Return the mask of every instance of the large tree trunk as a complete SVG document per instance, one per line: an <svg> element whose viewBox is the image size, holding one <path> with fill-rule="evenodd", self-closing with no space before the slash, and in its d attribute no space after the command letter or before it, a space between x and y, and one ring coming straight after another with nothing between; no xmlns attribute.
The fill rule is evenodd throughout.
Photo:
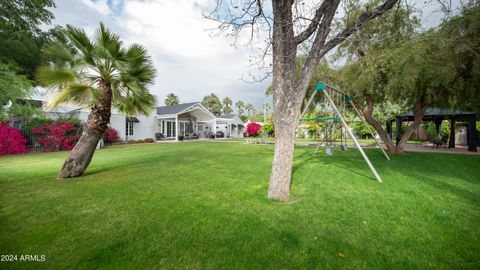
<svg viewBox="0 0 480 270"><path fill-rule="evenodd" d="M407 130L406 131L402 136L399 142L396 146L395 152L403 152L404 148L405 145L408 140L423 122L423 118L425 114L426 107L427 107L425 103L421 101L417 101L415 102L414 113L414 122L408 126Z"/></svg>
<svg viewBox="0 0 480 270"><path fill-rule="evenodd" d="M103 80L100 84L101 95L99 104L94 106L88 117L87 123L79 140L64 163L58 175L58 178L65 178L82 176L91 161L98 142L105 132L110 121L112 95L111 86Z"/></svg>
<svg viewBox="0 0 480 270"><path fill-rule="evenodd" d="M272 171L268 193L268 197L276 200L287 201L289 197L294 147L295 132L298 115L299 107L296 103L295 92L295 68L296 46L294 42L294 34L292 22L292 12L291 7L293 0L287 0L285 1L272 1L273 9L275 20L273 34L273 97L275 117L274 118L274 123L276 130L275 152L272 164Z"/></svg>
<svg viewBox="0 0 480 270"><path fill-rule="evenodd" d="M376 120L373 116L374 103L372 96L366 95L365 97L367 105L363 112L365 118L368 123L373 126L386 146L388 151L393 153L397 152L398 153L402 152L405 145L408 140L423 122L423 119L427 105L420 101L415 101L414 114L414 122L408 126L407 131L402 136L397 146L392 140L385 129L382 127L381 123Z"/></svg>
<svg viewBox="0 0 480 270"><path fill-rule="evenodd" d="M373 127L379 135L382 141L383 141L389 152L395 152L396 148L395 144L393 142L386 131L382 126L381 123L376 120L373 116L374 105L373 98L371 95L366 95L367 106L366 107L364 111L363 109L363 114L366 120L369 124L373 126Z"/></svg>

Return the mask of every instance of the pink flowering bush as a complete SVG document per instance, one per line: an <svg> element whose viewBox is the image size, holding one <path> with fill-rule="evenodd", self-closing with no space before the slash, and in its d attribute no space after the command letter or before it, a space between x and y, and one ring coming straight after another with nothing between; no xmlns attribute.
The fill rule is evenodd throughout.
<svg viewBox="0 0 480 270"><path fill-rule="evenodd" d="M26 145L27 140L23 137L20 131L16 128L8 126L11 121L0 122L0 156L7 154L24 154L28 153L28 149Z"/></svg>
<svg viewBox="0 0 480 270"><path fill-rule="evenodd" d="M120 139L118 131L115 129L110 127L109 126L103 136L104 143L107 144L111 144L116 142Z"/></svg>
<svg viewBox="0 0 480 270"><path fill-rule="evenodd" d="M43 124L39 127L32 129L32 133L37 134L39 137L36 142L38 144L44 149L43 152L50 152L64 150L72 150L74 146L78 140L80 136L76 135L77 127L73 124L65 122L60 121L56 121L51 124Z"/></svg>
<svg viewBox="0 0 480 270"><path fill-rule="evenodd" d="M247 134L251 137L255 137L259 135L261 131L262 128L260 124L252 122L247 125Z"/></svg>

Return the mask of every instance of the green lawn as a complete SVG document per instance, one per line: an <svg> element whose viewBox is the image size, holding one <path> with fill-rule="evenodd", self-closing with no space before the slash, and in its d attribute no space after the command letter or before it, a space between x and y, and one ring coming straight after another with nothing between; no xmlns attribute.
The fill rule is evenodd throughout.
<svg viewBox="0 0 480 270"><path fill-rule="evenodd" d="M69 181L57 181L55 176L67 153L42 153L0 157L0 254L45 254L46 262L0 262L0 269L152 269L157 268L178 269L340 269L390 269L394 268L431 269L451 268L462 269L480 269L480 156L414 153L393 156L391 161L386 161L377 149L366 150L384 180L383 184L376 183L357 151L335 152L335 156L327 157L322 150L316 157L312 154L314 147L297 147L295 159L291 202L286 204L267 200L266 195L273 145L251 145L224 141L218 142L173 143L111 147L97 151L85 177Z"/></svg>

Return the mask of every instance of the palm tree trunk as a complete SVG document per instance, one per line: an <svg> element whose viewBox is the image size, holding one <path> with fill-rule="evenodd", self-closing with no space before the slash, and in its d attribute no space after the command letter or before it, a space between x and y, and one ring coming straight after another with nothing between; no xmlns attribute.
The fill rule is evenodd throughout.
<svg viewBox="0 0 480 270"><path fill-rule="evenodd" d="M90 163L98 143L102 137L106 130L110 121L112 94L111 87L106 81L100 81L100 102L92 108L82 134L79 140L64 163L58 175L59 179L82 176L83 174Z"/></svg>

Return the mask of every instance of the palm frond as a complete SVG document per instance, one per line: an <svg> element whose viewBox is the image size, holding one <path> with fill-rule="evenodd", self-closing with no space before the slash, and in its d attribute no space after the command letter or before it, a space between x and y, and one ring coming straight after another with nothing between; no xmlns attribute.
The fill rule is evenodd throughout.
<svg viewBox="0 0 480 270"><path fill-rule="evenodd" d="M96 30L94 39L96 46L96 52L101 58L108 59L115 61L121 60L125 52L122 48L122 42L120 39L119 35L113 33L107 29L103 23L100 23L100 27Z"/></svg>
<svg viewBox="0 0 480 270"><path fill-rule="evenodd" d="M137 95L133 95L127 96L121 98L117 98L114 105L118 110L128 116L132 116L138 114L149 115L154 108L156 104L156 97L148 92L144 92L141 96Z"/></svg>
<svg viewBox="0 0 480 270"><path fill-rule="evenodd" d="M64 62L71 63L75 62L75 58L71 50L67 45L62 43L58 41L54 41L49 43L43 47L42 51L47 58L57 62Z"/></svg>
<svg viewBox="0 0 480 270"><path fill-rule="evenodd" d="M86 62L91 65L95 65L95 60L92 54L94 48L94 44L92 43L83 29L76 28L70 25L67 25L66 35L70 42L72 42L75 48L82 54L85 59Z"/></svg>
<svg viewBox="0 0 480 270"><path fill-rule="evenodd" d="M94 104L98 102L99 98L99 91L93 88L88 85L82 84L71 84L59 91L55 97L48 105L53 108L63 103L72 103L81 105L90 104Z"/></svg>
<svg viewBox="0 0 480 270"><path fill-rule="evenodd" d="M55 87L62 86L66 84L78 82L79 78L78 74L74 70L69 68L57 67L53 65L45 66L39 68L37 72L37 78L39 82L49 87Z"/></svg>

